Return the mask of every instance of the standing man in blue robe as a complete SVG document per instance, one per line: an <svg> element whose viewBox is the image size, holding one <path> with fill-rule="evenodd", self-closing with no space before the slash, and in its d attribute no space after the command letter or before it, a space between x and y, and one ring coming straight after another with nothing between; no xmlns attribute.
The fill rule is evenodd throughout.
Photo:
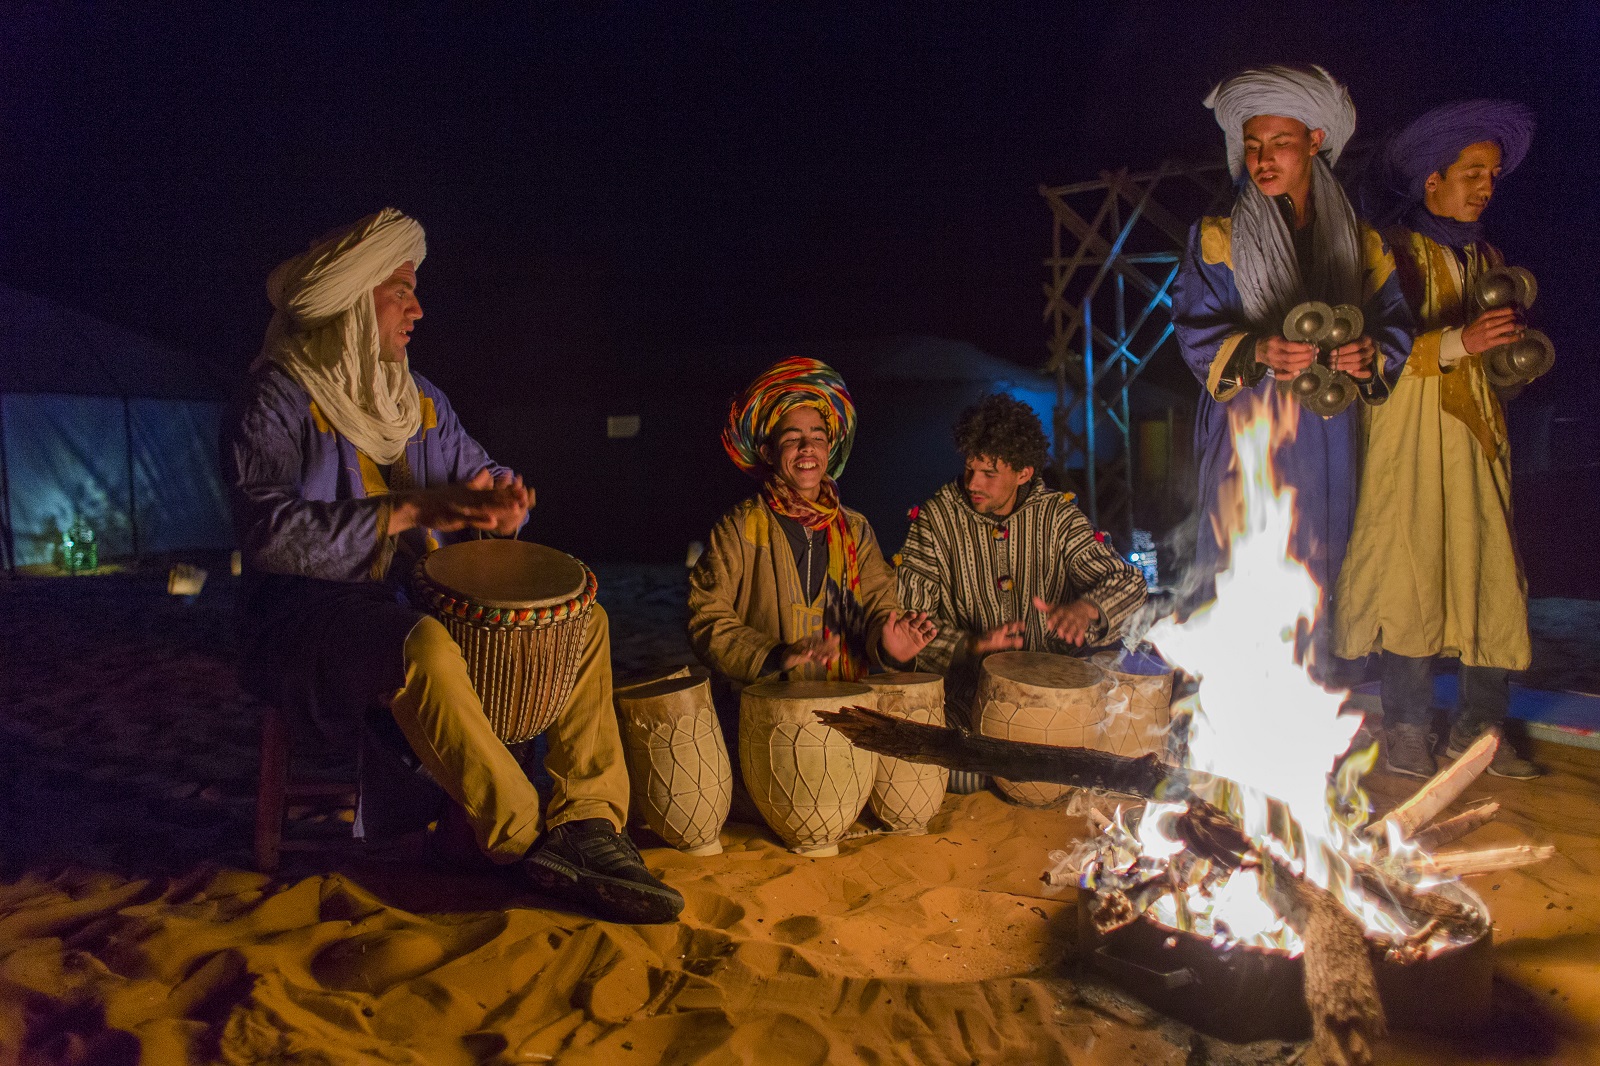
<svg viewBox="0 0 1600 1066"><path fill-rule="evenodd" d="M1218 86L1206 100L1225 134L1229 167L1239 190L1230 216L1202 218L1193 228L1172 294L1174 323L1184 359L1204 387L1196 415L1195 443L1201 515L1196 554L1197 604L1210 600L1214 576L1227 565L1230 502L1238 474L1230 419L1263 402L1273 418L1298 420L1274 435L1273 463L1280 483L1295 490L1297 515L1291 551L1309 570L1323 592L1323 617L1345 553L1355 511L1358 420L1353 407L1326 419L1310 414L1279 387L1308 367L1317 354L1314 345L1285 340L1281 326L1292 307L1309 299L1358 305L1365 315L1365 334L1332 353L1332 366L1364 381L1377 373L1393 381L1411 348L1411 316L1394 273L1395 263L1378 234L1360 223L1331 169L1355 127L1355 111L1345 88L1320 67L1304 69L1273 66L1244 72ZM1312 665L1325 664L1326 624L1317 625Z"/></svg>

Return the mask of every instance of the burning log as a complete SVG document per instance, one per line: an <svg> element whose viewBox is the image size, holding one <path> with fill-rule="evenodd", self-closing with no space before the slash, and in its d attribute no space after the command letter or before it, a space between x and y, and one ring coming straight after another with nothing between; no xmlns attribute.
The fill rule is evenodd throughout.
<svg viewBox="0 0 1600 1066"><path fill-rule="evenodd" d="M1473 851L1466 850L1433 855L1429 861L1430 871L1440 876L1457 878L1510 869L1543 861L1552 857L1556 850L1553 845L1518 845Z"/></svg>
<svg viewBox="0 0 1600 1066"><path fill-rule="evenodd" d="M1494 818L1500 809L1499 803L1491 801L1448 819L1434 824L1414 835L1411 842L1422 852L1430 853L1442 846L1464 837Z"/></svg>
<svg viewBox="0 0 1600 1066"><path fill-rule="evenodd" d="M851 707L816 714L820 722L845 734L858 747L911 762L928 763L1016 780L1055 783L1149 799L1180 799L1190 793L1189 782L1209 776L1162 763L1153 753L1135 759L1095 750L994 739L952 728L909 722L865 707Z"/></svg>
<svg viewBox="0 0 1600 1066"><path fill-rule="evenodd" d="M1498 746L1499 737L1488 730L1453 764L1433 777L1412 796L1387 814L1382 820L1367 827L1367 833L1375 837L1385 832L1385 826L1393 824L1403 838L1409 838L1451 804L1488 766Z"/></svg>

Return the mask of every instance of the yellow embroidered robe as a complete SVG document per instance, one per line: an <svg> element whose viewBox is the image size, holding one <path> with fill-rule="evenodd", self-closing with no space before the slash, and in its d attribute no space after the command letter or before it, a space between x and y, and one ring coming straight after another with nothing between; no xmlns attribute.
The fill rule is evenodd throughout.
<svg viewBox="0 0 1600 1066"><path fill-rule="evenodd" d="M1530 662L1526 583L1515 548L1511 522L1510 458L1503 412L1478 356L1463 354L1453 367L1440 367L1440 350L1460 349L1460 330L1468 321L1462 293L1472 276L1501 259L1488 245L1469 246L1465 258L1421 235L1400 229L1387 234L1406 296L1417 317L1419 330L1409 359L1387 405L1364 410L1362 479L1352 538L1337 588L1335 653L1352 659L1381 649L1408 657L1451 656L1468 665L1524 670Z"/></svg>

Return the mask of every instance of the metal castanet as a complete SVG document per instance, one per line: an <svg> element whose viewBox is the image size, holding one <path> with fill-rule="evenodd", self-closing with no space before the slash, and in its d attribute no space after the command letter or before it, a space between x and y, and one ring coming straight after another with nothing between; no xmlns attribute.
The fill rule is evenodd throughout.
<svg viewBox="0 0 1600 1066"><path fill-rule="evenodd" d="M1548 372L1553 366L1555 356L1552 341L1541 331L1529 328L1517 340L1491 348L1482 353L1482 365L1492 385L1503 388L1525 384ZM1538 288L1534 275L1523 267L1497 267L1480 274L1473 285L1473 298L1480 312L1506 307L1528 309L1536 299Z"/></svg>
<svg viewBox="0 0 1600 1066"><path fill-rule="evenodd" d="M1339 347L1358 339L1364 332L1364 316L1360 308L1350 304L1331 305L1313 300L1300 303L1288 313L1283 324L1283 334L1287 340L1316 345L1319 352L1315 361L1291 381L1289 390L1306 409L1324 418L1339 414L1358 398L1373 407L1388 400L1389 388L1376 369L1368 380L1360 381L1343 371L1333 369L1329 363L1331 353Z"/></svg>

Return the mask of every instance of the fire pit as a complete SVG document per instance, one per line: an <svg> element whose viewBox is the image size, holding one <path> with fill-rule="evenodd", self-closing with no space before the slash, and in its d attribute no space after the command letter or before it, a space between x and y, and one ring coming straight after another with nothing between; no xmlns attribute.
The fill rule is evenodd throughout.
<svg viewBox="0 0 1600 1066"><path fill-rule="evenodd" d="M1239 1043L1268 1039L1301 1040L1310 1036L1312 1024L1305 1000L1304 957L1276 949L1238 945L1218 949L1208 937L1166 926L1146 913L1103 933L1092 916L1100 899L1086 891L1078 906L1078 953L1084 965L1156 1010L1217 1038ZM1460 883L1447 883L1438 890L1482 921L1465 936L1441 943L1432 956L1408 958L1375 941L1367 942L1380 998L1391 1027L1416 1031L1443 1032L1469 1030L1488 1016L1492 980L1492 939L1487 910L1481 898Z"/></svg>

